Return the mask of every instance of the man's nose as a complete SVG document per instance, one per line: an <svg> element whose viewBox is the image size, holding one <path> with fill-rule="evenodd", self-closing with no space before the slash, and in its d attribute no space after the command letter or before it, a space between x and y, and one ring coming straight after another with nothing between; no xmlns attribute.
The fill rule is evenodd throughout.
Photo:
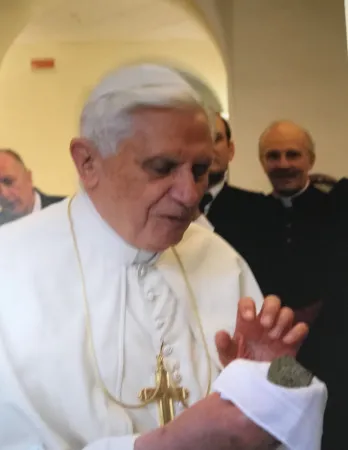
<svg viewBox="0 0 348 450"><path fill-rule="evenodd" d="M175 200L189 208L197 206L200 200L202 194L202 190L191 172L185 172L178 177L174 186L173 185L172 194Z"/></svg>
<svg viewBox="0 0 348 450"><path fill-rule="evenodd" d="M290 166L290 162L286 155L285 154L281 154L277 162L277 166L280 168L289 168Z"/></svg>

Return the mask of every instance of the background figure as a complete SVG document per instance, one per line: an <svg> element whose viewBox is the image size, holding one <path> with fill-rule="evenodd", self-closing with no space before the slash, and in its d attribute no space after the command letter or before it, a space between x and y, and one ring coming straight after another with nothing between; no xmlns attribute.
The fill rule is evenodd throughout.
<svg viewBox="0 0 348 450"><path fill-rule="evenodd" d="M328 384L329 397L324 424L323 450L347 448L343 434L344 430L343 380L347 379L346 365L342 356L344 352L343 345L347 340L345 322L347 315L347 289L348 215L347 210L348 180L343 179L335 183L331 180L333 187L326 192L316 186L324 178L312 177L308 174L315 161L313 140L301 127L289 122L278 122L269 127L260 138L260 157L264 168L274 187L273 193L268 196L251 193L227 186L222 188L214 200L210 197L204 207L209 219L215 226L215 230L234 247L246 259L254 273L264 294L278 294L282 301L297 308L297 317L313 322L318 310L317 301L323 301L324 306L299 355L300 361ZM226 133L225 142L229 139Z"/></svg>
<svg viewBox="0 0 348 450"><path fill-rule="evenodd" d="M345 358L347 335L347 309L348 287L347 279L348 267L348 261L347 257L348 251L348 179L342 179L336 182L329 195L334 218L331 229L326 236L331 252L327 262L325 274L325 288L323 292L326 301L299 354L299 360L326 382L329 393L327 407L325 412L324 431L322 446L322 450L345 450L347 446L345 433L346 411L346 396L347 366Z"/></svg>
<svg viewBox="0 0 348 450"><path fill-rule="evenodd" d="M250 221L251 219L259 209L260 200L264 197L260 192L260 194L233 187L228 184L228 166L234 156L235 151L231 129L227 121L222 118L220 114L216 114L215 125L215 136L213 162L209 170L209 183L208 190L203 197L200 203L200 210L206 217L212 225L216 233L220 234L226 240L242 254L249 252L247 248L250 238L250 225L255 226Z"/></svg>
<svg viewBox="0 0 348 450"><path fill-rule="evenodd" d="M312 321L316 316L322 297L321 275L328 249L325 245L325 233L329 231L330 205L329 195L310 184L309 173L315 161L314 143L309 133L299 126L289 121L282 121L271 124L260 137L259 145L260 161L273 187L273 192L268 196L228 186L225 175L228 165L234 154L234 148L231 142L231 131L227 122L217 114L216 118L215 157L209 177L209 188L202 201L200 207L217 232L226 240L246 259L254 273L264 295L278 295L284 304L296 310L298 319Z"/></svg>
<svg viewBox="0 0 348 450"><path fill-rule="evenodd" d="M1 149L0 154L0 225L7 223L42 209L54 203L61 201L65 197L57 196L49 196L41 192L33 186L32 173L25 165L20 155L16 152L10 149Z"/></svg>
<svg viewBox="0 0 348 450"><path fill-rule="evenodd" d="M264 293L271 292L280 296L284 304L297 310L300 319L311 321L315 318L319 304L323 299L323 289L322 282L325 277L323 270L328 253L326 235L330 229L330 196L310 183L309 173L315 162L315 147L313 139L308 132L300 126L290 121L280 121L272 124L262 133L259 142L259 155L262 166L272 185L273 191L268 197L268 201L265 211L265 219L262 232L265 245L264 252L258 252L257 259L252 266Z"/></svg>

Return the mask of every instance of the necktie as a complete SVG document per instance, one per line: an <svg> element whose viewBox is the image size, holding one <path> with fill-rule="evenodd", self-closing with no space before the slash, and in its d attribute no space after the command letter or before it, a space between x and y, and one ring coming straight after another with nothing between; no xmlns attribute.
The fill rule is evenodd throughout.
<svg viewBox="0 0 348 450"><path fill-rule="evenodd" d="M202 214L206 213L205 212L205 209L207 205L208 205L213 201L213 197L211 193L207 192L208 193L205 193L199 205L199 209Z"/></svg>

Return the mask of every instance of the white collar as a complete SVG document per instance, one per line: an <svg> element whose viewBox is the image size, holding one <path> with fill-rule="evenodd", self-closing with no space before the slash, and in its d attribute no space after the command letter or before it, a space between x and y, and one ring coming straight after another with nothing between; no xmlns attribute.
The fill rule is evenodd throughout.
<svg viewBox="0 0 348 450"><path fill-rule="evenodd" d="M210 188L208 191L212 196L214 200L223 188L227 178L227 174L226 172L222 180Z"/></svg>
<svg viewBox="0 0 348 450"><path fill-rule="evenodd" d="M308 188L310 184L310 181L308 180L304 188L301 190L295 193L294 195L286 197L280 195L275 192L272 193L272 195L280 200L284 207L292 207L292 204L293 200L303 194Z"/></svg>
<svg viewBox="0 0 348 450"><path fill-rule="evenodd" d="M41 210L42 208L42 203L40 194L35 190L34 193L34 205L32 211L32 212L36 212Z"/></svg>
<svg viewBox="0 0 348 450"><path fill-rule="evenodd" d="M129 244L125 241L106 223L97 211L91 200L85 192L79 192L72 201L71 209L71 213L75 232L78 240L81 235L87 237L90 242L114 259L118 258L120 265L145 264L152 264L158 259L159 255L153 252L138 249Z"/></svg>
<svg viewBox="0 0 348 450"><path fill-rule="evenodd" d="M207 192L208 193L210 193L212 197L211 201L205 206L204 213L205 215L208 214L210 208L212 204L212 203L223 188L227 178L227 173L225 173L224 178L219 182L210 188Z"/></svg>

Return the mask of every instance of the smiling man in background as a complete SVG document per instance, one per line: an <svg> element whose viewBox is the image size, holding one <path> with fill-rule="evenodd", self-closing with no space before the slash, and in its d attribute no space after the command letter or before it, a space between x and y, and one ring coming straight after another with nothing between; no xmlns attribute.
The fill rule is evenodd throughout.
<svg viewBox="0 0 348 450"><path fill-rule="evenodd" d="M263 240L265 247L257 256L261 259L252 267L264 293L272 293L280 296L285 304L298 311L301 318L311 321L315 317L322 294L322 286L318 280L326 257L325 236L329 226L329 196L310 183L309 173L315 162L315 144L309 132L302 127L290 121L278 121L271 124L262 134L259 140L259 156L262 166L272 185L273 190L264 209L265 218L262 228Z"/></svg>

